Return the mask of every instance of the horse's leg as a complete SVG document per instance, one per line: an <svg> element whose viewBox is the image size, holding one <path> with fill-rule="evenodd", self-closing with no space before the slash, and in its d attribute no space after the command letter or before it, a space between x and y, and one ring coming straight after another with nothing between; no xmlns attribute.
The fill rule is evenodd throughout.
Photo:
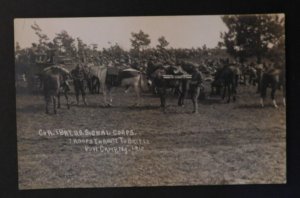
<svg viewBox="0 0 300 198"><path fill-rule="evenodd" d="M125 88L124 93L128 94L127 93L129 92L130 86L127 85Z"/></svg>
<svg viewBox="0 0 300 198"><path fill-rule="evenodd" d="M66 90L64 90L64 95L66 99L67 103L67 108L70 109L69 99L68 98L68 94Z"/></svg>
<svg viewBox="0 0 300 198"><path fill-rule="evenodd" d="M231 86L233 85L229 84L227 86L228 96L227 103L230 103L231 95Z"/></svg>
<svg viewBox="0 0 300 198"><path fill-rule="evenodd" d="M183 96L182 99L182 105L184 105L184 102L188 94L189 88L189 83L186 81L184 81L183 85L184 89L182 91Z"/></svg>
<svg viewBox="0 0 300 198"><path fill-rule="evenodd" d="M102 89L103 96L104 106L109 106L109 104L107 102L107 93L105 89Z"/></svg>
<svg viewBox="0 0 300 198"><path fill-rule="evenodd" d="M60 91L58 91L57 98L57 108L60 108L61 107L60 102Z"/></svg>
<svg viewBox="0 0 300 198"><path fill-rule="evenodd" d="M183 96L184 98L183 90L179 90L179 95L178 102L178 106L182 106L183 108L184 104L184 101Z"/></svg>
<svg viewBox="0 0 300 198"><path fill-rule="evenodd" d="M284 78L282 84L283 98L283 105L286 106L286 84Z"/></svg>
<svg viewBox="0 0 300 198"><path fill-rule="evenodd" d="M45 97L46 106L45 107L45 113L48 114L49 114L49 104L51 99L47 94Z"/></svg>
<svg viewBox="0 0 300 198"><path fill-rule="evenodd" d="M85 90L84 81L81 81L80 84L79 90L80 90L82 97L83 102L86 107L87 103Z"/></svg>
<svg viewBox="0 0 300 198"><path fill-rule="evenodd" d="M113 99L112 98L112 92L114 87L113 86L109 86L107 87L107 91L109 102L108 100L109 106L112 106Z"/></svg>
<svg viewBox="0 0 300 198"><path fill-rule="evenodd" d="M140 106L141 96L140 97L141 90L139 85L137 84L135 85L134 86L134 90L137 98L137 102L133 105L136 106Z"/></svg>
<svg viewBox="0 0 300 198"><path fill-rule="evenodd" d="M240 76L243 76L243 81L244 85L247 85L247 77L246 76L248 75L244 74Z"/></svg>
<svg viewBox="0 0 300 198"><path fill-rule="evenodd" d="M110 87L103 87L102 89L103 93L104 105L108 107L112 106L111 105L111 101L112 99L111 98ZM107 94L109 97L109 103L107 100Z"/></svg>
<svg viewBox="0 0 300 198"><path fill-rule="evenodd" d="M50 96L52 97L53 105L53 109L55 115L57 113L56 106L56 96Z"/></svg>
<svg viewBox="0 0 300 198"><path fill-rule="evenodd" d="M160 97L161 105L160 105L162 108L164 113L166 109L166 89L164 88L158 88L158 93Z"/></svg>
<svg viewBox="0 0 300 198"><path fill-rule="evenodd" d="M79 84L77 80L75 80L74 83L75 93L77 105L79 105Z"/></svg>
<svg viewBox="0 0 300 198"><path fill-rule="evenodd" d="M256 93L260 93L262 88L261 87L261 81L260 77L258 77L257 82L257 89Z"/></svg>
<svg viewBox="0 0 300 198"><path fill-rule="evenodd" d="M83 102L86 107L88 104L86 98L86 96L83 92L82 94Z"/></svg>
<svg viewBox="0 0 300 198"><path fill-rule="evenodd" d="M277 104L275 99L273 99L272 102L273 102L273 106L276 108L278 108Z"/></svg>
<svg viewBox="0 0 300 198"><path fill-rule="evenodd" d="M109 100L109 105L112 106L113 99L112 98L112 88L111 86L108 90Z"/></svg>
<svg viewBox="0 0 300 198"><path fill-rule="evenodd" d="M184 102L185 98L188 93L189 87L189 83L188 85L187 81L183 81L185 82L182 82L182 89L180 93L180 96L178 101L178 105L180 106L184 106Z"/></svg>
<svg viewBox="0 0 300 198"><path fill-rule="evenodd" d="M228 86L227 83L224 83L223 89L224 89L222 97L223 101L225 99L227 86Z"/></svg>
<svg viewBox="0 0 300 198"><path fill-rule="evenodd" d="M261 86L260 89L261 96L260 101L261 107L264 107L264 100L266 96L267 88L267 83L263 83L262 85L260 81L260 86Z"/></svg>
<svg viewBox="0 0 300 198"><path fill-rule="evenodd" d="M236 96L237 92L236 87L235 85L232 85L232 89L233 99L234 103L236 100Z"/></svg>
<svg viewBox="0 0 300 198"><path fill-rule="evenodd" d="M212 84L211 85L211 91L210 96L212 96L214 91L214 88Z"/></svg>
<svg viewBox="0 0 300 198"><path fill-rule="evenodd" d="M274 107L277 108L278 108L275 98L275 94L277 86L274 82L272 85L272 87L271 96L273 104Z"/></svg>
<svg viewBox="0 0 300 198"><path fill-rule="evenodd" d="M235 81L236 87L238 87L239 81L239 75L235 75Z"/></svg>

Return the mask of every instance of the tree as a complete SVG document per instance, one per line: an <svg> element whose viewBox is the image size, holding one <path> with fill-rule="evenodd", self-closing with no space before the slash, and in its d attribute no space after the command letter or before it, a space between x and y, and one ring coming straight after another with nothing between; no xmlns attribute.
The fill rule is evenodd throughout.
<svg viewBox="0 0 300 198"><path fill-rule="evenodd" d="M149 38L149 35L144 33L141 29L139 32L140 33L134 33L132 32L131 34L133 38L131 40L130 38L132 46L135 51L140 52L142 49L142 51L146 49L149 45L151 41Z"/></svg>
<svg viewBox="0 0 300 198"><path fill-rule="evenodd" d="M81 38L77 37L77 49L78 51L77 55L80 61L83 62L87 62L87 56L86 52L87 44L84 43Z"/></svg>
<svg viewBox="0 0 300 198"><path fill-rule="evenodd" d="M55 35L57 36L53 39L54 45L61 53L65 53L69 55L74 56L76 55L76 50L74 41L76 41L64 30L59 33Z"/></svg>
<svg viewBox="0 0 300 198"><path fill-rule="evenodd" d="M284 18L281 18L277 15L229 15L221 17L224 23L225 23L229 30L226 32L221 33L221 38L223 39L223 43L226 48L228 53L234 57L239 58L242 62L249 57L256 56L259 63L268 52L273 46L277 45L280 40L284 35Z"/></svg>
<svg viewBox="0 0 300 198"><path fill-rule="evenodd" d="M35 32L35 33L39 38L39 42L37 46L39 52L45 52L47 50L47 46L49 39L47 35L42 33L42 30L37 23L34 23L31 27Z"/></svg>
<svg viewBox="0 0 300 198"><path fill-rule="evenodd" d="M166 48L169 44L169 42L164 38L166 37L162 36L159 38L158 39L159 44L156 46L159 50L162 50Z"/></svg>

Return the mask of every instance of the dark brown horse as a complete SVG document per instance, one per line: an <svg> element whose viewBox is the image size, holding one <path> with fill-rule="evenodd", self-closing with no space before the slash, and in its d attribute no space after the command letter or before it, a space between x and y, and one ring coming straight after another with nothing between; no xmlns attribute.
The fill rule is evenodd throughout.
<svg viewBox="0 0 300 198"><path fill-rule="evenodd" d="M225 65L224 67L220 69L216 72L214 81L212 83L212 89L213 91L213 86L216 86L219 90L222 88L223 88L223 92L222 99L224 100L226 96L226 92L227 94L227 103L229 103L231 99L231 95L234 102L236 99L236 92L238 80L238 73L237 68L233 66Z"/></svg>
<svg viewBox="0 0 300 198"><path fill-rule="evenodd" d="M41 78L43 83L44 91L44 95L46 103L46 107L45 107L47 115L49 112L49 106L52 101L53 107L53 111L55 115L57 112L56 108L60 108L60 89L64 89L63 90L67 103L67 108L69 109L70 107L67 92L69 91L69 87L67 81L66 81L69 75L70 75L69 71L64 68L60 66L54 65L55 66L51 66L44 69L41 75Z"/></svg>
<svg viewBox="0 0 300 198"><path fill-rule="evenodd" d="M271 98L273 103L273 107L278 108L275 98L275 94L277 89L281 88L283 92L283 103L284 107L286 105L285 98L286 91L285 74L285 70L283 69L270 69L269 71L265 71L262 75L261 81L260 92L261 101L260 102L262 107L264 107L264 101L266 97L267 88L270 87L271 89Z"/></svg>
<svg viewBox="0 0 300 198"><path fill-rule="evenodd" d="M184 101L187 95L189 87L190 79L185 79L173 78L174 76L178 76L182 75L187 74L182 68L173 66L164 66L161 64L154 64L152 65L148 65L147 70L147 74L153 85L157 91L158 94L160 98L161 106L164 112L165 112L166 108L166 99L168 90L177 90L178 94L179 94L178 103L179 107L184 105ZM196 108L194 111L197 112ZM167 77L169 76L170 78Z"/></svg>

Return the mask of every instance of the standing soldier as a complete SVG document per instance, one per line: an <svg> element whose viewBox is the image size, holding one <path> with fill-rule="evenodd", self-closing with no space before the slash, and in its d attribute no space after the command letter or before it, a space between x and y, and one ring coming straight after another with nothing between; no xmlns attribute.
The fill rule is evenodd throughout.
<svg viewBox="0 0 300 198"><path fill-rule="evenodd" d="M74 82L75 93L76 97L77 105L79 104L79 96L80 92L81 92L84 105L88 105L87 104L85 96L84 82L85 78L85 72L83 68L80 64L77 64L76 68L70 72L73 78Z"/></svg>
<svg viewBox="0 0 300 198"><path fill-rule="evenodd" d="M198 98L200 94L202 82L202 75L200 71L195 67L192 67L192 78L189 84L191 92L193 105L194 105L194 109L193 113L198 113Z"/></svg>

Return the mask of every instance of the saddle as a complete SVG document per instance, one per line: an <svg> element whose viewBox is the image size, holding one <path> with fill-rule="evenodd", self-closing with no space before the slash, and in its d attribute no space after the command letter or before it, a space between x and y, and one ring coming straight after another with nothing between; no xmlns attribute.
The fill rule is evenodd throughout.
<svg viewBox="0 0 300 198"><path fill-rule="evenodd" d="M111 86L118 86L120 84L119 80L119 76L121 69L120 69L116 67L108 67L107 69L106 84L110 85Z"/></svg>

